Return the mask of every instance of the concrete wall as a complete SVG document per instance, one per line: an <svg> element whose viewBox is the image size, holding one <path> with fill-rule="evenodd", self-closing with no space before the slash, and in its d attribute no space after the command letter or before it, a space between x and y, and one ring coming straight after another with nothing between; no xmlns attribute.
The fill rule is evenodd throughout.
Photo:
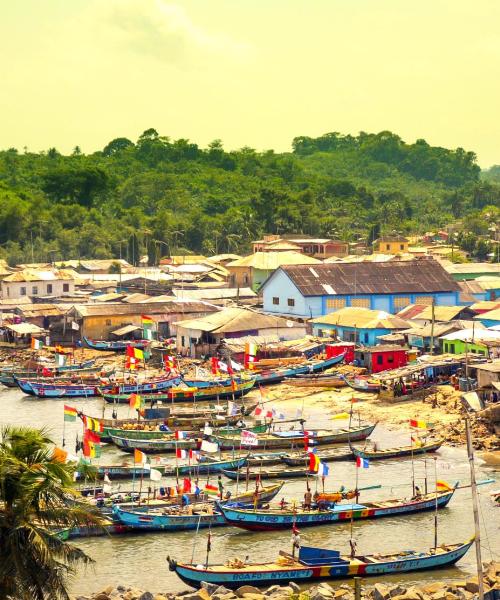
<svg viewBox="0 0 500 600"><path fill-rule="evenodd" d="M369 346L373 346L380 343L379 336L386 335L393 332L391 330L383 329L357 329L353 327L346 327L337 325L321 324L313 324L313 335L319 335L320 331L328 331L335 332L336 334L341 340L359 343Z"/></svg>
<svg viewBox="0 0 500 600"><path fill-rule="evenodd" d="M4 299L9 298L20 298L26 296L44 297L45 296L61 296L64 294L70 294L74 293L74 280L56 280L54 281L15 282L10 282L2 281L1 286L2 296ZM64 286L67 286L66 291Z"/></svg>
<svg viewBox="0 0 500 600"><path fill-rule="evenodd" d="M310 318L322 315L322 298L318 296L316 297L304 297L299 291L287 275L282 270L276 270L266 285L263 291L263 312ZM294 306L288 306L288 299L294 300ZM273 298L278 298L279 304L274 304Z"/></svg>

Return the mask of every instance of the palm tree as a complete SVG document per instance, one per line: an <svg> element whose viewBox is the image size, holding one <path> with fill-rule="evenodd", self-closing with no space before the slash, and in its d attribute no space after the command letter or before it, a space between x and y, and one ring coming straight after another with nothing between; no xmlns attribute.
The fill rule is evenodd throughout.
<svg viewBox="0 0 500 600"><path fill-rule="evenodd" d="M99 526L102 521L95 509L86 506L77 500L73 487L73 479L76 463L65 463L54 451L53 443L44 430L19 427L5 427L0 433L0 598L40 600L68 599L67 583L76 566L90 564L93 560L77 547L62 540L57 530L90 524Z"/></svg>

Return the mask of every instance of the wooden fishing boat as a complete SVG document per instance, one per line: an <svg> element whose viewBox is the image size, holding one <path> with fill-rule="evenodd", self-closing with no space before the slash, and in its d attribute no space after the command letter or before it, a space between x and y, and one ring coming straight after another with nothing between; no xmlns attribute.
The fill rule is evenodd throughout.
<svg viewBox="0 0 500 600"><path fill-rule="evenodd" d="M347 385L343 377L337 376L318 376L315 375L311 376L298 376L295 378L285 378L283 383L296 387L311 387L334 388L339 388L344 387Z"/></svg>
<svg viewBox="0 0 500 600"><path fill-rule="evenodd" d="M255 380L252 379L233 384L210 386L206 386L198 388L189 386L185 387L172 387L163 393L143 395L145 402L159 403L194 402L219 399L220 400L238 398L248 394L255 385ZM122 394L102 393L106 402L116 404L127 404L129 400L129 394Z"/></svg>
<svg viewBox="0 0 500 600"><path fill-rule="evenodd" d="M437 503L437 508L445 508L452 498L455 490L451 489L446 491L430 493L410 499L392 499L383 501L362 503L332 503L324 502L322 508L314 508L310 510L305 510L301 508L284 508L279 507L256 510L251 510L228 506L219 507L228 523L237 527L253 531L268 531L284 529L291 529L294 522L298 528L328 524L330 525L353 520L363 520L387 517L393 517L434 510Z"/></svg>
<svg viewBox="0 0 500 600"><path fill-rule="evenodd" d="M234 384L235 386L253 381L255 385L255 377L245 374L243 375L228 377L217 377L202 379L188 377L184 375L183 378L183 383L189 387L200 389L209 388L218 388L216 387L226 388L230 387Z"/></svg>
<svg viewBox="0 0 500 600"><path fill-rule="evenodd" d="M203 474L219 473L226 469L233 470L238 470L245 466L247 462L247 456L238 458L222 460L204 463L196 463L189 465L172 466L166 471L166 475L177 475L182 476L189 475L196 476Z"/></svg>
<svg viewBox="0 0 500 600"><path fill-rule="evenodd" d="M282 453L278 452L261 453L249 452L247 456L247 465L256 467L273 466L278 465L282 463L281 459ZM198 462L208 463L217 461L219 459L206 455L202 455L198 458ZM225 456L221 454L221 459L227 459L233 455L230 453Z"/></svg>
<svg viewBox="0 0 500 600"><path fill-rule="evenodd" d="M191 438L177 440L173 434L167 434L160 438L149 440L127 438L110 435L112 442L123 451L131 453L136 449L146 453L163 453L174 452L178 449L197 449L201 443L201 439ZM192 433L200 437L201 433Z"/></svg>
<svg viewBox="0 0 500 600"><path fill-rule="evenodd" d="M16 379L40 379L43 381L52 381L56 380L76 378L87 375L101 372L102 366L92 366L94 361L87 361L81 365L91 363L86 367L78 368L78 365L69 365L75 368L49 366L38 369L17 369L0 371L0 383L7 387L17 387ZM44 369L50 370L50 374L44 373Z"/></svg>
<svg viewBox="0 0 500 600"><path fill-rule="evenodd" d="M96 475L97 479L102 480L107 476L108 476L110 480L123 479L130 479L144 477L149 477L150 473L150 469L147 469L141 466L127 465L94 465L96 469ZM166 474L167 466L165 465L156 465L153 467L164 475ZM82 474L76 472L76 480L79 481L86 477Z"/></svg>
<svg viewBox="0 0 500 600"><path fill-rule="evenodd" d="M356 448L352 447L351 449L354 456L364 458L371 460L376 460L397 458L421 454L436 452L445 441L441 439L434 441L430 441L419 446L413 445L384 449Z"/></svg>
<svg viewBox="0 0 500 600"><path fill-rule="evenodd" d="M306 583L321 579L334 579L361 576L387 575L448 567L456 563L467 553L473 542L473 538L465 543L453 544L443 544L425 551L411 550L400 551L390 554L380 554L356 556L341 555L339 551L304 546L300 548L297 558L281 550L279 556L274 562L264 563L248 563L238 560L221 564L204 566L199 564L179 563L168 556L169 569L176 573L181 580L192 587L199 588L205 582L230 588L237 588L246 583L256 586L282 585L287 582Z"/></svg>
<svg viewBox="0 0 500 600"><path fill-rule="evenodd" d="M134 429L128 429L109 428L104 432L106 436L112 439L116 437L127 439L142 440L147 441L162 440L164 436L172 433L158 429L154 430ZM185 427L179 429L189 433L189 437L202 436L202 431L203 425L208 421L203 421L197 424L192 421L182 423ZM217 430L223 434L226 432L232 435L236 434L241 435L242 429L228 425L219 425ZM261 424L250 427L245 427L245 430L257 433L261 433L266 431L268 426L264 424Z"/></svg>
<svg viewBox="0 0 500 600"><path fill-rule="evenodd" d="M330 462L350 460L353 456L352 449L348 446L344 446L342 447L330 448L317 451L317 455L320 460L327 463ZM310 458L308 453L302 451L300 452L282 454L280 458L283 463L289 466L308 466Z"/></svg>
<svg viewBox="0 0 500 600"><path fill-rule="evenodd" d="M116 389L120 393L129 395L133 393L140 394L167 389L180 383L180 377L171 377L165 376L155 378L139 383L118 385L114 384L107 384L99 386L95 386L82 384L66 384L48 383L30 380L16 379L18 385L25 394L46 398L77 397L95 397Z"/></svg>
<svg viewBox="0 0 500 600"><path fill-rule="evenodd" d="M304 362L298 365L282 368L256 371L256 385L266 385L280 383L286 378L293 378L303 374L310 374L322 372L344 361L345 353L323 360L312 359ZM258 370L258 362L257 367Z"/></svg>
<svg viewBox="0 0 500 600"><path fill-rule="evenodd" d="M113 341L95 340L91 340L83 336L83 341L86 346L94 350L118 352L125 351L128 346L139 349L143 349L151 342L147 340L119 340Z"/></svg>
<svg viewBox="0 0 500 600"><path fill-rule="evenodd" d="M257 480L280 479L296 478L305 477L312 474L308 468L298 467L285 469L282 467L277 467L273 468L259 469L249 470L249 469L240 471L227 469L221 469L221 472L228 478L232 480L238 480L242 481L249 480Z"/></svg>
<svg viewBox="0 0 500 600"><path fill-rule="evenodd" d="M360 392L371 393L379 393L381 389L381 382L377 380L368 377L358 376L352 377L354 378L345 377L345 381L348 386L355 390Z"/></svg>
<svg viewBox="0 0 500 600"><path fill-rule="evenodd" d="M237 450L240 446L247 449L253 450L257 447L268 449L281 448L303 448L306 442L310 445L321 445L363 440L370 436L377 424L333 430L324 430L310 431L307 438L303 430L276 431L264 434L259 434L257 438L257 446L241 444L241 437L224 436L219 434L210 436L211 441L218 443L221 450Z"/></svg>

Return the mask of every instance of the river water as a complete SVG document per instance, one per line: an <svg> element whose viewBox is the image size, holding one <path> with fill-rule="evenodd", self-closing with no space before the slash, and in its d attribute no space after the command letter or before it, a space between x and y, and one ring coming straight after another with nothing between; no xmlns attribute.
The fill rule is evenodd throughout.
<svg viewBox="0 0 500 600"><path fill-rule="evenodd" d="M197 536L192 532L133 534L80 539L73 541L95 560L94 566L78 573L73 582L72 593L83 594L99 590L110 584L132 586L156 592L181 590L187 587L169 570L165 558L169 554L180 561L190 560L194 551L195 561L205 562L208 530L201 530ZM411 516L354 523L354 537L360 554L410 549L423 550L434 544L434 514L422 513ZM237 556L259 562L274 559L280 549L291 550L291 534L287 532L252 533L229 527L217 527L212 530L212 548L209 562L222 562ZM0 425L11 424L48 428L55 442L61 443L63 431L63 400L42 400L24 396L20 390L3 388L0 392ZM372 462L368 469L359 469L359 487L381 484L380 488L361 493L360 502L372 500L411 496L412 464L410 459ZM470 488L458 490L448 507L439 511L438 526L438 543L464 542L474 534ZM494 505L489 492L500 487L498 481L492 485L479 486L480 513L483 561L500 557L500 508ZM446 447L440 450L436 464L438 477L452 484L458 480L462 486L469 483L469 467L465 450ZM302 529L301 543L349 551L350 525L345 524ZM475 571L475 554L473 548L455 567L442 571L433 571L389 577L389 581L409 583L449 579L462 579ZM307 427L333 428L346 425L343 421L330 419L335 411L333 398L331 407L309 397L305 400L304 415L309 417ZM342 484L349 488L354 488L355 472L354 462L330 463L330 474L326 481L326 490L336 490ZM379 423L372 437L382 447L409 443L409 431L390 431ZM426 464L430 491L434 481L434 460L414 460L416 482L423 490ZM70 400L65 401L92 416L102 416L104 402L100 399ZM130 462L132 457L107 444L98 462L105 464ZM288 500L301 500L306 488L303 480L287 480L282 495ZM276 406L290 418L295 417L297 407L303 407L302 400L279 400L279 388L274 388L277 392ZM68 450L72 451L77 433L81 436L81 424L65 423L65 437ZM500 473L476 460L477 479L498 478ZM128 405L118 407L118 417L130 417ZM234 488L236 482L224 482L228 489ZM130 489L130 484L121 482L122 489ZM112 416L108 405L105 416ZM163 479L162 484L174 484Z"/></svg>

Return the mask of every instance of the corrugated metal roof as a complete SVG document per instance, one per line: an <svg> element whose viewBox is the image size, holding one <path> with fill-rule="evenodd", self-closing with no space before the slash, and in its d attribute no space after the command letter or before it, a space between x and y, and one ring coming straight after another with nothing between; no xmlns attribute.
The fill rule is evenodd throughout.
<svg viewBox="0 0 500 600"><path fill-rule="evenodd" d="M11 330L20 335L32 334L36 335L44 333L45 330L33 324L27 323L21 323L17 324L11 324L5 325L6 328Z"/></svg>
<svg viewBox="0 0 500 600"><path fill-rule="evenodd" d="M439 321L446 322L456 318L462 312L468 313L472 316L472 311L468 311L468 307L460 306L450 306L436 305L434 308L434 320ZM421 320L432 320L432 306L426 305L422 311L415 317Z"/></svg>
<svg viewBox="0 0 500 600"><path fill-rule="evenodd" d="M133 315L167 313L187 313L194 312L199 313L216 311L217 308L205 302L189 302L169 301L171 302L159 303L117 304L111 303L76 305L68 312L77 312L81 317L94 316Z"/></svg>
<svg viewBox="0 0 500 600"><path fill-rule="evenodd" d="M186 329L198 330L215 333L226 333L264 329L283 328L287 327L294 328L297 324L290 320L261 313L256 311L239 308L227 308L218 312L210 314L200 318L180 321L176 324Z"/></svg>
<svg viewBox="0 0 500 600"><path fill-rule="evenodd" d="M262 270L275 270L281 266L286 265L297 265L322 264L319 260L299 252L291 251L284 251L282 252L257 252L250 255L231 262L227 264L227 268L236 267L250 267Z"/></svg>
<svg viewBox="0 0 500 600"><path fill-rule="evenodd" d="M371 263L341 263L319 264L312 267L306 265L286 266L281 267L304 296L327 296L323 284L331 285L337 295L341 295L429 293L460 290L459 286L436 261L430 260L415 261L405 262Z"/></svg>
<svg viewBox="0 0 500 600"><path fill-rule="evenodd" d="M408 322L396 316L391 315L386 312L357 307L347 307L317 318L312 320L313 323L335 325L346 327L352 327L360 329L406 329L410 326Z"/></svg>
<svg viewBox="0 0 500 600"><path fill-rule="evenodd" d="M114 335L118 336L122 336L140 329L140 327L133 325L126 325L116 330L111 332Z"/></svg>
<svg viewBox="0 0 500 600"><path fill-rule="evenodd" d="M214 288L210 289L173 289L172 292L177 298L192 299L208 299L212 300L216 299L241 298L255 297L258 295L250 288Z"/></svg>

